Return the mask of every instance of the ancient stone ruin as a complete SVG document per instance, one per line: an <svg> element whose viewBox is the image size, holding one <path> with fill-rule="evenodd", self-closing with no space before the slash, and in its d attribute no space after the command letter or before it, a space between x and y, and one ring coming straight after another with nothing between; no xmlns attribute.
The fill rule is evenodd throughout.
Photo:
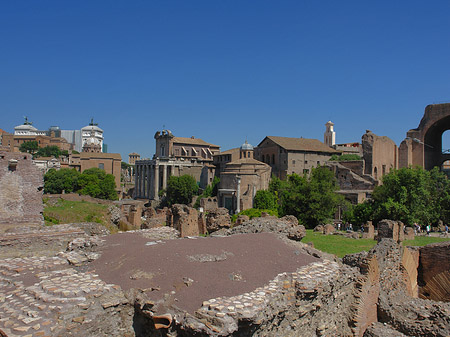
<svg viewBox="0 0 450 337"><path fill-rule="evenodd" d="M224 226L207 237L188 235L189 231L198 232L199 216L189 208L175 206L162 213L172 218L170 225L108 235L104 227L97 224L75 224L36 228L23 226L7 232L0 239L0 331L7 336L263 336L448 336L450 332L449 274L450 266L450 243L435 244L424 247L404 247L401 243L401 223L385 220L378 226L378 243L371 251L349 255L341 259L319 251L301 242L306 232L293 216L243 219L242 223L231 228ZM185 237L180 239L181 233L175 227L185 231ZM367 224L367 233L372 234L371 224Z"/></svg>
<svg viewBox="0 0 450 337"><path fill-rule="evenodd" d="M18 224L39 225L43 225L43 218L42 214L43 208L42 202L43 176L39 168L32 163L31 155L26 153L0 152L0 226L5 227Z"/></svg>

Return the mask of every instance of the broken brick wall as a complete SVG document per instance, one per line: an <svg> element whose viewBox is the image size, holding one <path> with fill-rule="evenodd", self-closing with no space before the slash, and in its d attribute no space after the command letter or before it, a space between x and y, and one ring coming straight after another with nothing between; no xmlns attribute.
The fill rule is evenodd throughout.
<svg viewBox="0 0 450 337"><path fill-rule="evenodd" d="M43 225L43 218L42 214L43 210L42 196L43 192L43 176L41 170L32 163L31 155L24 153L0 152L0 224L18 224Z"/></svg>

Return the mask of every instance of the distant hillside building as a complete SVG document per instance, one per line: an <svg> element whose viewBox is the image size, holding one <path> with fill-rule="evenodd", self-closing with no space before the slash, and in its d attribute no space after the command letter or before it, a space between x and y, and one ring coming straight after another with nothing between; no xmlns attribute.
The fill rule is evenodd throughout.
<svg viewBox="0 0 450 337"><path fill-rule="evenodd" d="M152 160L139 160L135 162L135 198L159 200L159 190L167 188L167 179L171 176L192 175L199 183L202 188L212 181L214 175L213 160L213 156L219 153L220 147L206 142L201 139L193 137L188 138L182 137L175 137L170 130L163 130L155 133L156 147L154 156Z"/></svg>

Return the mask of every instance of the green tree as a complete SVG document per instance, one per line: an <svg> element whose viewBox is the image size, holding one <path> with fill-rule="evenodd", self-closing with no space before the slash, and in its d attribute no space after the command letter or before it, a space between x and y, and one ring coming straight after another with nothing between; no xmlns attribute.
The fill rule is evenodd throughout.
<svg viewBox="0 0 450 337"><path fill-rule="evenodd" d="M367 201L362 203L352 206L354 205L349 206L343 213L343 221L357 225L362 225L369 221L373 220L373 204L371 201Z"/></svg>
<svg viewBox="0 0 450 337"><path fill-rule="evenodd" d="M19 146L19 151L29 153L33 155L37 152L39 148L38 143L37 141L26 141Z"/></svg>
<svg viewBox="0 0 450 337"><path fill-rule="evenodd" d="M53 157L57 158L61 156L62 155L62 151L56 146L55 145L51 146L47 146L43 148L39 148L36 153L35 157Z"/></svg>
<svg viewBox="0 0 450 337"><path fill-rule="evenodd" d="M377 221L383 219L399 220L407 224L411 225L415 222L426 223L437 221L437 214L432 212L431 193L435 187L431 185L430 172L420 168L403 168L398 170L394 170L384 176L382 180L382 185L375 187L372 197L374 202L374 219Z"/></svg>
<svg viewBox="0 0 450 337"><path fill-rule="evenodd" d="M183 175L179 177L173 175L168 179L166 192L167 202L169 206L179 203L180 204L188 204L192 202L193 196L197 194L198 190L198 186L195 178L189 175Z"/></svg>
<svg viewBox="0 0 450 337"><path fill-rule="evenodd" d="M59 194L63 192L70 193L75 191L78 178L80 173L74 169L63 168L59 170L54 169L50 169L44 176L44 193Z"/></svg>
<svg viewBox="0 0 450 337"><path fill-rule="evenodd" d="M255 195L254 200L254 208L259 209L265 209L276 210L278 209L277 204L277 199L276 195L272 193L268 190L258 190Z"/></svg>
<svg viewBox="0 0 450 337"><path fill-rule="evenodd" d="M269 190L278 200L278 212L280 216L287 215L293 215L297 217L299 222L310 228L328 221L333 218L338 206L343 203L343 197L337 194L338 187L337 182L332 171L325 167L317 167L312 170L310 175L306 175L301 176L297 174L289 175L286 182L274 177L269 185Z"/></svg>
<svg viewBox="0 0 450 337"><path fill-rule="evenodd" d="M92 168L87 170L86 170L78 177L77 182L77 191L82 194L89 195L96 198L115 200L118 198L115 190L116 186L114 176L111 174L107 174L104 170L97 168Z"/></svg>

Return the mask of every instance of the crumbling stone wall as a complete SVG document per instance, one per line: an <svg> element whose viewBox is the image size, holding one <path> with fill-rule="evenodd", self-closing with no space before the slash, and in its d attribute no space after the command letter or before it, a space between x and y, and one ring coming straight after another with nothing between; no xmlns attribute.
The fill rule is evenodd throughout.
<svg viewBox="0 0 450 337"><path fill-rule="evenodd" d="M20 224L43 225L43 219L42 215L43 209L42 198L43 182L43 178L41 170L36 166L32 162L30 154L20 153L0 152L0 225L5 224Z"/></svg>
<svg viewBox="0 0 450 337"><path fill-rule="evenodd" d="M447 275L450 270L450 242L444 242L433 244L418 248L419 256L419 273L418 277L421 287L418 295L422 298L427 298L439 301L446 301L450 300L449 293L450 289L447 289L450 282L449 275ZM438 279L442 277L442 281ZM443 283L440 286L439 283Z"/></svg>
<svg viewBox="0 0 450 337"><path fill-rule="evenodd" d="M404 248L401 263L406 281L406 290L409 295L414 298L418 298L418 279L419 257L419 251L414 249Z"/></svg>
<svg viewBox="0 0 450 337"><path fill-rule="evenodd" d="M365 174L370 175L376 180L381 181L382 176L388 173L393 169L398 168L398 149L394 141L385 136L378 136L369 130L366 130L366 132L362 137L363 158L365 162Z"/></svg>
<svg viewBox="0 0 450 337"><path fill-rule="evenodd" d="M378 224L378 241L379 241L384 238L388 238L392 239L396 242L400 242L404 241L404 225L401 221L397 221L384 219L385 220L381 220Z"/></svg>
<svg viewBox="0 0 450 337"><path fill-rule="evenodd" d="M210 197L206 198L201 198L200 203L200 207L202 207L205 212L219 208L218 207L218 202L217 197Z"/></svg>
<svg viewBox="0 0 450 337"><path fill-rule="evenodd" d="M192 236L198 236L205 233L200 233L198 211L195 209L186 205L180 204L174 204L167 213L167 224L172 227L179 231L181 237Z"/></svg>
<svg viewBox="0 0 450 337"><path fill-rule="evenodd" d="M131 227L130 229L141 229L141 219L143 211L144 202L136 200L128 199L117 201L113 203L120 208L122 213Z"/></svg>
<svg viewBox="0 0 450 337"><path fill-rule="evenodd" d="M216 208L214 209L209 211L206 215L206 228L209 234L223 228L230 228L231 226L231 221L229 213L227 209L225 208Z"/></svg>
<svg viewBox="0 0 450 337"><path fill-rule="evenodd" d="M363 231L362 236L363 239L374 239L375 234L374 227L371 221L368 221L367 223L362 226Z"/></svg>
<svg viewBox="0 0 450 337"><path fill-rule="evenodd" d="M372 323L377 322L377 303L380 290L379 277L379 266L376 257L373 255L363 259L359 266L361 275L355 283L355 296L356 300L351 309L354 313L352 325L352 329L354 336L362 337L366 330Z"/></svg>
<svg viewBox="0 0 450 337"><path fill-rule="evenodd" d="M378 321L408 336L448 336L450 331L450 303L438 302L411 297L407 291L407 286L408 280L406 277L405 268L402 263L402 257L404 253L403 247L392 239L382 239L374 249L370 251L377 256L380 269L380 294L378 304Z"/></svg>

